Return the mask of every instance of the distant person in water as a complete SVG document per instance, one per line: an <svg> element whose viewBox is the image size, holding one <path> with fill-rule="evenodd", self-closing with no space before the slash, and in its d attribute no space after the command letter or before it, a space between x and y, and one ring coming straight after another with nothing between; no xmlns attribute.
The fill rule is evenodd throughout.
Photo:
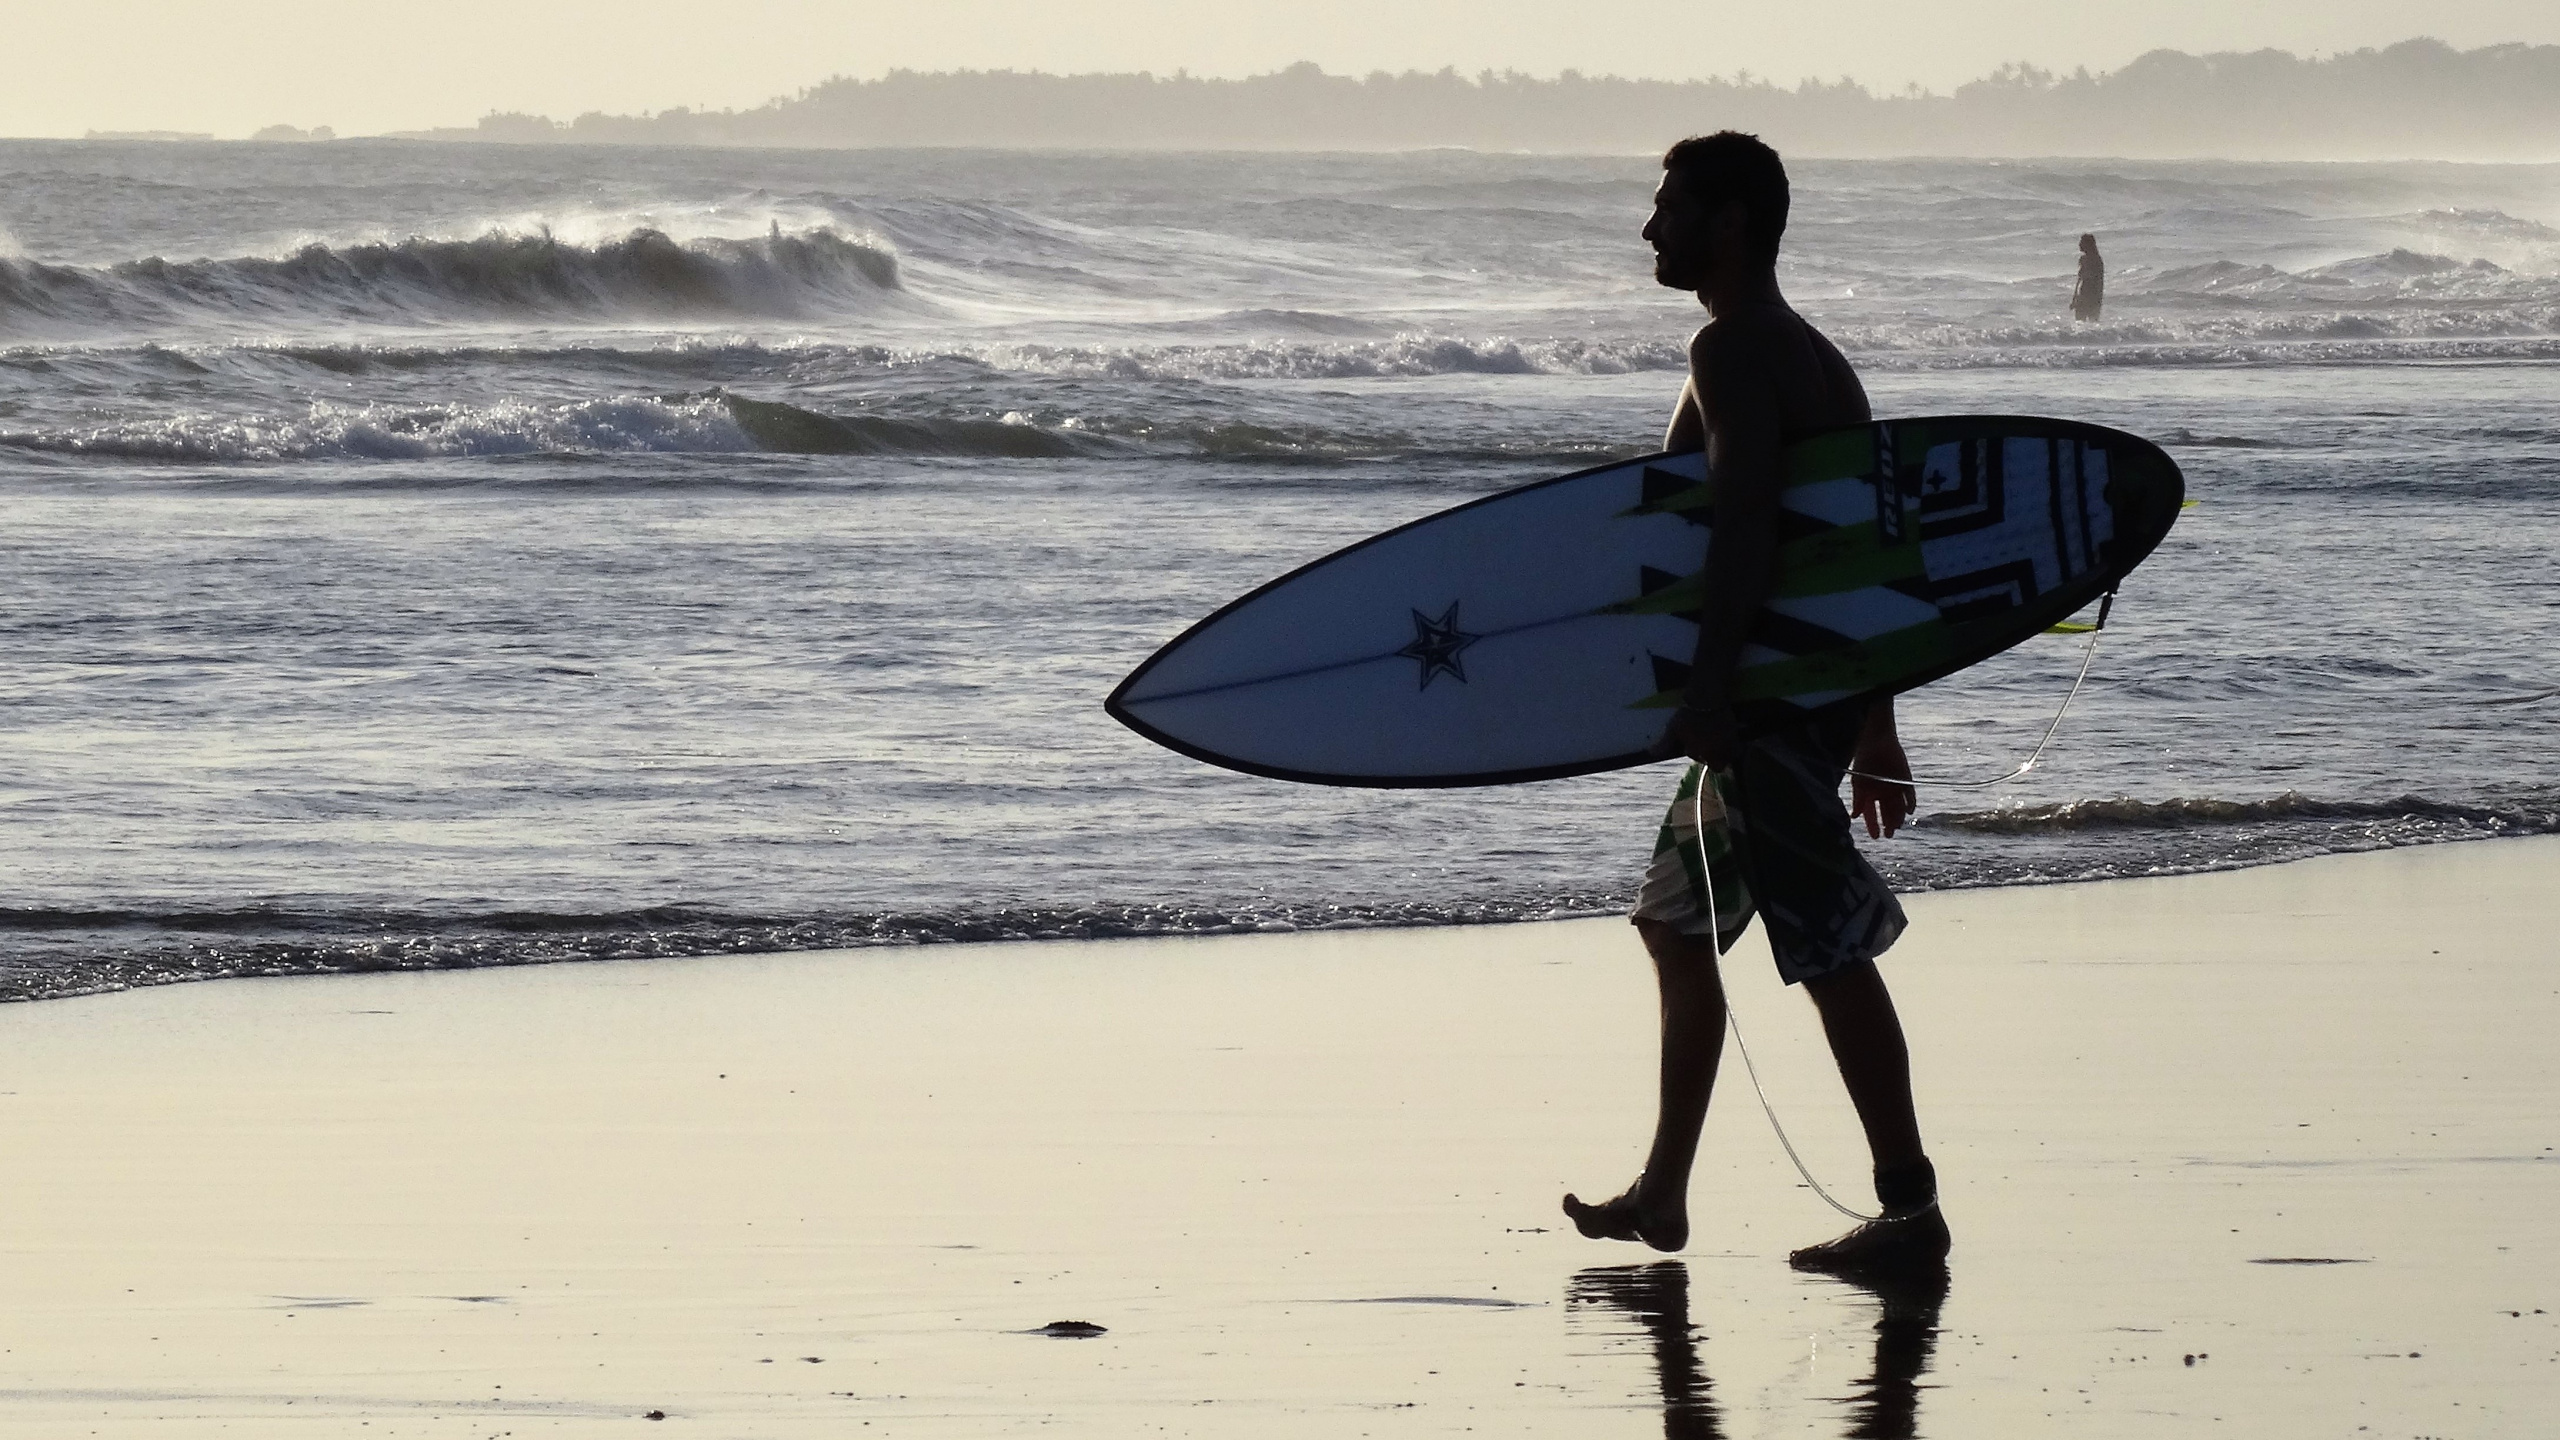
<svg viewBox="0 0 2560 1440"><path fill-rule="evenodd" d="M1582 1234L1679 1250L1688 1240L1687 1188L1728 1022L1717 957L1760 914L1782 979L1810 995L1869 1142L1884 1218L1790 1256L1797 1268L1855 1274L1940 1265L1951 1246L1913 1106L1907 1049L1895 1008L1874 962L1904 930L1904 912L1854 843L1839 791L1850 771L1852 803L1873 838L1892 836L1916 808L1890 700L1747 740L1735 720L1735 670L1747 624L1776 584L1783 444L1798 436L1871 420L1864 388L1839 351L1785 303L1774 272L1790 194L1778 154L1750 135L1725 132L1672 146L1645 231L1661 285L1695 292L1710 316L1689 347L1689 375L1664 441L1671 452L1705 450L1717 491L1700 635L1682 705L1664 735L1659 753L1692 759L1673 797L1631 917L1654 963L1661 1001L1658 1125L1641 1175L1619 1197L1593 1205L1568 1194L1562 1204Z"/></svg>
<svg viewBox="0 0 2560 1440"><path fill-rule="evenodd" d="M2093 234L2084 233L2079 240L2079 254L2077 278L2070 302L2071 313L2076 320L2093 322L2099 319L2103 303L2104 281L2104 266Z"/></svg>

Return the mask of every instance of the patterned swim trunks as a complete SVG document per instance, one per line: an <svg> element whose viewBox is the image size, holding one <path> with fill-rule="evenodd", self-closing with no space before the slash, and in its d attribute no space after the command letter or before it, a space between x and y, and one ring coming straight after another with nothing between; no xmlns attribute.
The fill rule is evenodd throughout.
<svg viewBox="0 0 2560 1440"><path fill-rule="evenodd" d="M1702 872L1698 831L1700 787L1709 777L1702 765L1689 765L1664 820L1630 918L1657 921L1685 935L1719 934L1726 948L1739 939L1756 910L1765 924L1781 980L1792 985L1883 954L1908 923L1896 899L1854 843L1840 789L1864 717L1851 713L1753 740L1731 772L1715 772L1705 794L1705 865Z"/></svg>

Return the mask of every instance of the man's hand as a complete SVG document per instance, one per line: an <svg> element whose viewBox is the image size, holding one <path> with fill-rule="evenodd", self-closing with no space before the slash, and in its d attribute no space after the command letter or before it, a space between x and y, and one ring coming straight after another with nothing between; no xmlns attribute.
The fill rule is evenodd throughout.
<svg viewBox="0 0 2560 1440"><path fill-rule="evenodd" d="M1739 725L1728 705L1683 705L1675 714L1655 749L1655 757L1665 759L1683 755L1715 771L1729 770L1738 758L1742 745Z"/></svg>
<svg viewBox="0 0 2560 1440"><path fill-rule="evenodd" d="M1888 718L1881 730L1871 723L1861 740L1852 762L1851 807L1854 815L1863 821L1870 837L1879 839L1893 836L1916 810L1916 791L1911 784L1908 761Z"/></svg>

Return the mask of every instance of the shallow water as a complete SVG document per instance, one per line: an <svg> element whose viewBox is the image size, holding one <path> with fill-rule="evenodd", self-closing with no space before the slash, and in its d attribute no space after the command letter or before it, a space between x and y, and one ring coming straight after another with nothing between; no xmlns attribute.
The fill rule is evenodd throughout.
<svg viewBox="0 0 2560 1440"><path fill-rule="evenodd" d="M962 938L1517 918L1612 908L1630 892L1670 775L1645 771L1497 791L1381 794L1300 788L1211 770L1140 742L1101 716L1099 696L1163 639L1234 593L1365 533L1507 486L1652 447L1698 312L1648 279L1645 161L1499 157L1080 157L8 143L0 158L0 489L10 501L0 732L8 747L0 988L35 996L194 974L584 958ZM1906 888L2228 867L2333 850L2560 829L2560 672L2548 634L2560 601L2560 167L1930 163L1801 164L1786 285L1863 369L1880 413L2052 412L2136 430L2171 449L2200 501L2121 598L2083 697L2039 771L1998 791L1929 790L1922 824L1875 855ZM2080 650L2047 638L1912 697L1903 724L1924 774L1991 775L2022 758L2062 697ZM2103 322L2064 319L2073 239L2093 229L2114 268Z"/></svg>

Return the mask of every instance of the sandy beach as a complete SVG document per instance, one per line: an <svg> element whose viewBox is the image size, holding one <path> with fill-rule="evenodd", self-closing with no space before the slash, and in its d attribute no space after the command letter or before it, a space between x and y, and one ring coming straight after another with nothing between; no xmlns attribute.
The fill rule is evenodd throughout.
<svg viewBox="0 0 2560 1440"><path fill-rule="evenodd" d="M1629 1178L1649 1124L1650 980L1621 922L868 951L199 984L0 1009L0 1117L9 1156L0 1427L14 1434L610 1435L665 1428L712 1435L1270 1434L2495 1436L2534 1433L2560 1401L2558 973L2547 914L2560 839L2412 848L2187 878L1920 895L1891 965L1958 1247L1942 1306L1790 1273L1783 1254L1845 1225L1798 1184L1730 1057L1700 1166L1694 1247L1677 1261L1579 1239L1556 1213L1561 1191L1607 1192ZM1863 1155L1807 1006L1778 988L1755 936L1730 962L1731 988L1772 1099L1818 1176L1863 1204ZM1068 1319L1105 1327L1083 1340L1026 1333Z"/></svg>

